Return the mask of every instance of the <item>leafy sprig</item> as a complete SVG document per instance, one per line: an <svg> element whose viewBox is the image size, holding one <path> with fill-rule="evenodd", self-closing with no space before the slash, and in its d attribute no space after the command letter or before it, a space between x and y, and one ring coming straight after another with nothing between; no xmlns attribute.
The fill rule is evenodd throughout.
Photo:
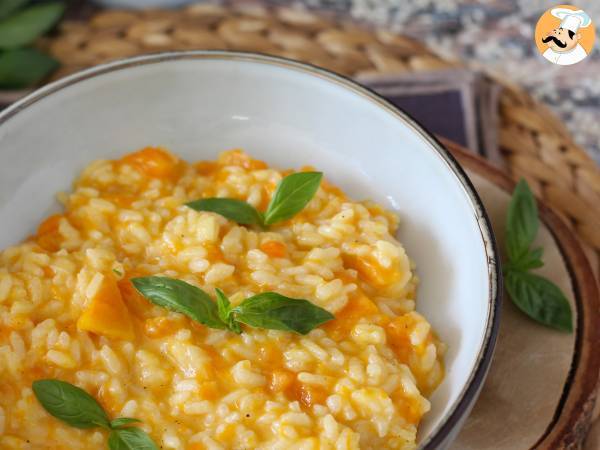
<svg viewBox="0 0 600 450"><path fill-rule="evenodd" d="M131 280L135 288L146 298L153 303L184 315L211 328L222 329L227 329L237 334L241 333L240 323L259 328L289 331L301 334L306 334L318 326L334 318L332 314L307 300L290 298L274 292L266 292L255 295L246 299L234 308L225 294L220 289L216 289L217 302L213 302L208 294L202 290L181 280L164 277L139 277Z"/></svg>
<svg viewBox="0 0 600 450"><path fill-rule="evenodd" d="M185 205L197 211L210 211L221 215L240 224L247 225L258 225L265 227L291 218L303 209L313 197L318 190L323 174L319 172L299 172L284 177L279 183L264 214L245 201L228 198L209 198L192 201Z"/></svg>
<svg viewBox="0 0 600 450"><path fill-rule="evenodd" d="M102 406L90 395L82 389L67 382L55 379L35 380L32 385L32 389L38 401L49 414L73 427L82 429L99 428L110 430L107 447L111 450L159 450L156 445L143 429L131 425L141 422L139 419L123 417L110 421Z"/></svg>
<svg viewBox="0 0 600 450"><path fill-rule="evenodd" d="M0 0L0 88L21 88L34 85L58 67L58 61L34 48L28 47L40 36L50 30L63 14L65 7L63 2L48 2L25 7L29 0Z"/></svg>
<svg viewBox="0 0 600 450"><path fill-rule="evenodd" d="M539 229L538 208L534 197L526 181L521 179L514 190L509 206L506 227L506 248L507 260L503 270L506 289L513 303L528 316L541 324L561 330L571 332L573 328L572 321L572 312L568 301L558 286L547 279L531 272L532 269L540 268L544 265L542 258L543 248L530 249Z"/></svg>

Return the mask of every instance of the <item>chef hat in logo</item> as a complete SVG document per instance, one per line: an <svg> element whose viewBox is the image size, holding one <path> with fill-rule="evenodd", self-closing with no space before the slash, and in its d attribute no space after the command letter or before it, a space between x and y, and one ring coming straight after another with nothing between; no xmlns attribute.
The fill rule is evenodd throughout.
<svg viewBox="0 0 600 450"><path fill-rule="evenodd" d="M564 29L569 30L575 33L581 28L588 27L591 23L591 19L588 14L581 10L576 10L576 11L565 8L555 8L551 10L551 14L557 18L561 19L560 27Z"/></svg>

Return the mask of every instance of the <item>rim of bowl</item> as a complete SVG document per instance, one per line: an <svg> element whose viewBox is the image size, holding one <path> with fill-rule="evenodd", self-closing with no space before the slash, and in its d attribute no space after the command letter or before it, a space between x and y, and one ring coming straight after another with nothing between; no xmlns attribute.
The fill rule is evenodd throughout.
<svg viewBox="0 0 600 450"><path fill-rule="evenodd" d="M469 199L478 225L487 259L489 285L487 322L484 337L476 359L476 363L458 397L447 412L425 440L418 447L423 450L432 450L445 443L446 438L470 410L483 384L491 362L498 334L501 302L501 271L497 248L490 221L480 198L463 168L438 139L409 114L370 89L349 78L320 67L290 59L253 52L240 52L216 50L193 50L157 53L118 60L83 70L53 82L33 92L0 112L0 126L16 114L53 93L83 81L109 73L128 68L177 60L194 60L203 59L243 61L277 66L303 73L310 76L316 76L339 85L375 104L407 125L430 145L429 146L455 176Z"/></svg>

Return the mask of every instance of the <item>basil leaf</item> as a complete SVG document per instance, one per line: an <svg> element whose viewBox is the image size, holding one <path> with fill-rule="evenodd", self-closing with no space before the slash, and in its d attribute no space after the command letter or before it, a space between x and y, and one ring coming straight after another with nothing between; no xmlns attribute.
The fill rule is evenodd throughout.
<svg viewBox="0 0 600 450"><path fill-rule="evenodd" d="M123 417L122 418L118 418L113 420L110 422L110 426L114 429L121 428L127 425L133 424L136 423L141 423L141 420L135 418L131 418Z"/></svg>
<svg viewBox="0 0 600 450"><path fill-rule="evenodd" d="M196 287L181 280L164 277L151 276L130 279L134 286L143 296L155 304L185 315L198 322L212 328L225 329L227 328L226 324L219 318L217 307L208 294Z"/></svg>
<svg viewBox="0 0 600 450"><path fill-rule="evenodd" d="M221 215L240 224L250 225L255 224L262 224L262 215L252 206L244 201L228 198L206 198L186 203L187 206L197 211L207 211L216 213Z"/></svg>
<svg viewBox="0 0 600 450"><path fill-rule="evenodd" d="M158 450L157 446L148 435L148 434L141 429L136 427L130 427L128 428L116 429L111 432L109 436L108 445L110 450Z"/></svg>
<svg viewBox="0 0 600 450"><path fill-rule="evenodd" d="M230 301L225 295L222 290L216 288L215 290L217 298L217 302L218 312L219 316L223 322L227 322L229 320L231 309Z"/></svg>
<svg viewBox="0 0 600 450"><path fill-rule="evenodd" d="M254 327L278 330L292 331L302 334L306 334L316 327L334 318L332 314L306 300L289 298L274 292L266 292L251 297L245 300L233 310L238 321Z"/></svg>
<svg viewBox="0 0 600 450"><path fill-rule="evenodd" d="M523 271L529 271L527 270L543 267L544 264L541 258L543 254L543 248L540 247L528 252L520 257L517 261L513 262L509 262L509 266L512 266L517 269Z"/></svg>
<svg viewBox="0 0 600 450"><path fill-rule="evenodd" d="M38 37L48 31L58 20L62 15L65 9L64 4L57 2L51 2L32 6L0 21L0 49L12 49L25 46L31 43Z"/></svg>
<svg viewBox="0 0 600 450"><path fill-rule="evenodd" d="M101 405L91 396L83 390L69 383L60 380L47 379L45 380L33 381L32 388L37 399L48 413L74 427L84 429L98 427L110 428L109 420Z"/></svg>
<svg viewBox="0 0 600 450"><path fill-rule="evenodd" d="M289 175L280 181L264 215L264 224L267 225L286 220L292 217L302 210L309 202L318 190L323 174L320 172L300 172Z"/></svg>
<svg viewBox="0 0 600 450"><path fill-rule="evenodd" d="M536 236L539 226L538 211L535 199L526 181L521 178L514 191L508 209L506 229L507 249L509 260L516 261L528 252L529 248Z"/></svg>
<svg viewBox="0 0 600 450"><path fill-rule="evenodd" d="M543 324L565 331L573 331L572 314L569 302L561 291L555 284L548 280L537 275L516 270L509 270L506 275L505 280L506 289L513 302L520 309L533 319Z"/></svg>
<svg viewBox="0 0 600 450"><path fill-rule="evenodd" d="M219 316L223 322L227 323L229 329L237 334L241 334L241 329L239 325L235 320L232 314L232 310L231 305L229 300L222 290L216 288L215 290L217 298L217 304Z"/></svg>
<svg viewBox="0 0 600 450"><path fill-rule="evenodd" d="M26 4L30 0L2 0L0 3L0 20L8 16L15 11Z"/></svg>
<svg viewBox="0 0 600 450"><path fill-rule="evenodd" d="M56 69L59 64L55 59L34 49L17 49L0 53L0 88L6 88L17 89L31 86L36 84L46 76Z"/></svg>

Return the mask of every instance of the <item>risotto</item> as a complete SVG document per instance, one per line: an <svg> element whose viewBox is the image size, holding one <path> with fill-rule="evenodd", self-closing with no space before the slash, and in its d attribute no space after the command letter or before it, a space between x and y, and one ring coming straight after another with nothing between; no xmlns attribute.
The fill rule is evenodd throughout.
<svg viewBox="0 0 600 450"><path fill-rule="evenodd" d="M49 415L36 400L31 384L38 379L60 379L78 386L96 398L111 417L124 416L140 418L142 427L162 449L414 449L419 422L430 407L427 397L443 379L443 346L424 317L414 310L418 278L405 251L394 237L399 219L373 202L355 202L324 180L308 205L292 218L265 228L254 225L241 225L214 212L196 211L184 203L213 196L240 199L264 212L280 179L293 172L276 170L238 150L224 152L216 161L184 162L162 148L146 148L118 160L93 162L78 178L71 193L58 194L65 211L46 218L31 238L0 253L0 449L106 449L107 432L101 429L76 429ZM233 307L252 295L268 291L311 302L336 317L306 334L242 326L242 334L210 328L150 302L135 289L130 279L156 275L179 279L203 289L213 297L217 287L229 295Z"/></svg>

